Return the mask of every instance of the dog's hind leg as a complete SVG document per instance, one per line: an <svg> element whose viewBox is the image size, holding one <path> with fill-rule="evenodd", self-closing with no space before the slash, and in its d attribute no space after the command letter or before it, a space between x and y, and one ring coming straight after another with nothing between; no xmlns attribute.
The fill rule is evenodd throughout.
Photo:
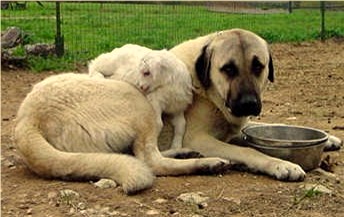
<svg viewBox="0 0 344 217"><path fill-rule="evenodd" d="M146 189L152 186L154 178L150 168L146 164L131 156L114 153L78 153L64 152L56 149L44 138L39 129L32 126L34 122L26 121L21 118L18 123L15 130L16 147L23 157L28 166L36 173L44 177L51 178L59 178L71 180L76 179L101 178L108 178L113 180L122 186L125 193L130 194Z"/></svg>

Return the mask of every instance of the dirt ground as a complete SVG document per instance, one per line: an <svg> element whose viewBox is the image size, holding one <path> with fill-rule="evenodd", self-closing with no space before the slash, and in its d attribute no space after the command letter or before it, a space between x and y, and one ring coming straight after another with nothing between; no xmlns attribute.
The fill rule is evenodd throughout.
<svg viewBox="0 0 344 217"><path fill-rule="evenodd" d="M317 217L323 216L336 217L343 216L344 210L344 150L324 153L324 157L329 155L334 173L324 173L317 171L308 172L305 182L281 182L260 174L256 174L240 171L231 171L220 176L201 176L159 177L152 188L134 196L126 196L119 188L101 189L87 182L68 182L57 180L45 180L30 172L23 164L14 146L12 132L17 110L20 103L31 88L33 84L54 73L48 72L37 74L25 71L2 71L1 76L1 116L2 120L1 131L1 216L149 216L232 216L236 217L257 216L271 217L278 216L304 217L308 216ZM319 128L344 139L344 41L340 39L334 39L324 42L313 42L278 44L273 44L272 49L276 74L276 82L269 85L268 89L265 94L263 112L257 119L265 122L304 125ZM177 199L180 194L200 191L203 197L209 197L203 204L186 203ZM326 188L329 192L320 193L314 190L306 190L311 183ZM63 196L59 192L68 189L77 192L77 196Z"/></svg>

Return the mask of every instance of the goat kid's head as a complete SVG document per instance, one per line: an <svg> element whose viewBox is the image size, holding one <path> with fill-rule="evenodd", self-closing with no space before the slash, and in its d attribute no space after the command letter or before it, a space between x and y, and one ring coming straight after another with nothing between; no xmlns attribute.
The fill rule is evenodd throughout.
<svg viewBox="0 0 344 217"><path fill-rule="evenodd" d="M165 83L165 78L169 75L165 74L169 67L166 63L167 62L164 53L168 51L163 50L161 51L152 51L148 53L145 57L143 57L139 65L139 68L140 78L138 82L138 85L141 91L145 93L148 93L155 90L157 88Z"/></svg>

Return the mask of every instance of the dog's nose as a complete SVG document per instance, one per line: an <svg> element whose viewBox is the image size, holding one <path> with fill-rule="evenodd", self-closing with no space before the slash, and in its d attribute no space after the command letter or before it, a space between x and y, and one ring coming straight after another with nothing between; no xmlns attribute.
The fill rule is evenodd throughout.
<svg viewBox="0 0 344 217"><path fill-rule="evenodd" d="M260 114L261 110L262 107L260 98L254 94L244 94L240 96L235 100L230 100L228 104L227 102L226 105L230 108L233 115L238 117L249 116L257 116Z"/></svg>

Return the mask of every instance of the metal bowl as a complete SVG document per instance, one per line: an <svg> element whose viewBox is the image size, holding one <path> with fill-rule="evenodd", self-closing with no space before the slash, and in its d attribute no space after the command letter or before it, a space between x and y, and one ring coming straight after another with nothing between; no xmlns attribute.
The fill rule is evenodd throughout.
<svg viewBox="0 0 344 217"><path fill-rule="evenodd" d="M317 129L299 126L285 125L257 125L247 127L242 130L244 135L243 139L252 147L268 155L290 161L299 165L306 171L313 169L318 167L321 160L321 157L325 143L329 136L323 131Z"/></svg>

